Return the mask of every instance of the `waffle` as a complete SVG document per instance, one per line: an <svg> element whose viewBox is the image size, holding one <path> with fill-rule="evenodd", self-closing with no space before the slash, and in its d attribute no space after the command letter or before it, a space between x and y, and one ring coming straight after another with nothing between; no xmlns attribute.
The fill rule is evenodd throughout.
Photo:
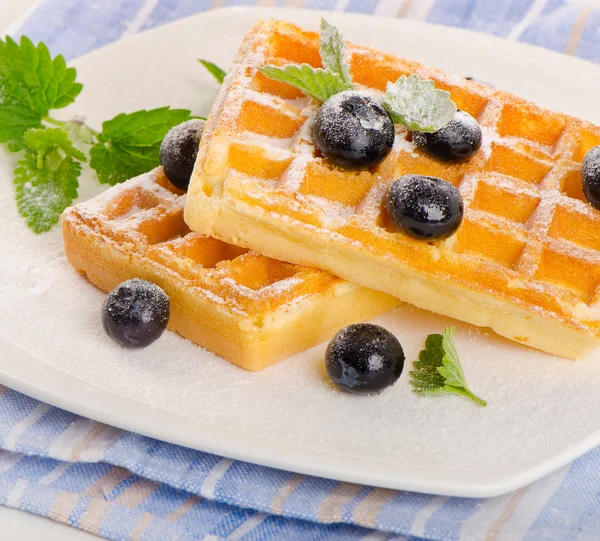
<svg viewBox="0 0 600 541"><path fill-rule="evenodd" d="M508 93L363 46L347 44L353 78L358 87L381 93L387 82L412 73L435 82L437 87L449 91L457 107L473 115L483 128L484 145L468 162L449 165L427 155L414 146L409 132L398 126L393 152L380 166L364 172L342 171L321 158L313 143L311 129L318 105L293 88L266 78L256 68L266 64L306 63L319 67L318 35L281 21L260 22L249 32L214 105L205 130L186 205L185 220L193 230L260 251L272 257L327 270L350 281L391 294L413 305L492 329L505 337L564 357L579 358L598 345L600 330L600 212L586 205L582 191L581 162L587 151L600 143L600 128L583 121L542 109ZM465 204L464 221L455 235L442 242L428 242L407 237L390 222L383 204L385 192L398 176L409 173L437 175L459 188Z"/></svg>
<svg viewBox="0 0 600 541"><path fill-rule="evenodd" d="M160 168L107 190L95 198L67 209L62 218L65 252L72 266L102 290L109 291L124 280L135 277L152 281L164 289L171 298L171 316L169 327L183 336L248 370L260 370L284 358L330 338L335 332L348 323L367 320L398 305L398 299L346 282L326 272L277 261L247 250L190 231L183 219L185 195L172 186Z"/></svg>

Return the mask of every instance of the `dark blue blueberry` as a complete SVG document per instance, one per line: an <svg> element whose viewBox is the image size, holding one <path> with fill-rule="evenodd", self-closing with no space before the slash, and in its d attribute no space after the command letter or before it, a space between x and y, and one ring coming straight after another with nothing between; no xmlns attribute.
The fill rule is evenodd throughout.
<svg viewBox="0 0 600 541"><path fill-rule="evenodd" d="M404 366L405 356L402 348L396 337L384 328L377 325L367 323L350 325L339 331L332 339L327 348L325 361L327 373L336 386L345 391L355 394L378 394L397 381L401 374Z"/></svg>
<svg viewBox="0 0 600 541"><path fill-rule="evenodd" d="M586 154L582 163L582 178L584 194L588 202L595 208L600 210L600 145L593 148Z"/></svg>
<svg viewBox="0 0 600 541"><path fill-rule="evenodd" d="M386 198L386 208L392 222L406 233L416 238L427 239L442 239L451 235L458 229L463 217L463 204L461 196L457 188L448 182L439 178L419 175L403 175L388 190Z"/></svg>
<svg viewBox="0 0 600 541"><path fill-rule="evenodd" d="M198 152L200 140L205 122L200 119L193 119L182 123L174 127L167 133L160 146L160 160L166 175L170 182L176 187L184 191L187 191Z"/></svg>
<svg viewBox="0 0 600 541"><path fill-rule="evenodd" d="M393 146L395 135L394 125L388 114L378 101L366 92L354 91L344 91L333 96L323 103L317 113L314 126L314 138L317 147L328 160L340 167L352 170L367 169L380 163L387 157Z"/></svg>
<svg viewBox="0 0 600 541"><path fill-rule="evenodd" d="M138 279L131 279L122 283L111 291L107 296L102 307L102 323L105 331L117 344L129 348L139 348L148 346L162 335L168 323L170 316L170 299L161 288L150 282Z"/></svg>
<svg viewBox="0 0 600 541"><path fill-rule="evenodd" d="M413 132L413 141L420 148L435 157L447 161L459 161L464 160L472 156L481 147L482 141L482 131L476 120L470 115L462 111L457 111L451 121L437 132L431 133Z"/></svg>

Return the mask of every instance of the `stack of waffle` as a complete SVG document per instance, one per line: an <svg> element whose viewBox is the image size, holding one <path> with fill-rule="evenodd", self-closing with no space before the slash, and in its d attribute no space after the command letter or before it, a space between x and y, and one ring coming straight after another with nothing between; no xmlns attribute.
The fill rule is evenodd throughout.
<svg viewBox="0 0 600 541"><path fill-rule="evenodd" d="M266 78L257 69L267 64L305 63L320 67L318 35L279 20L258 23L248 34L214 104L205 129L185 205L185 225L182 216L183 198L165 183L160 172L130 182L66 213L64 223L67 252L74 265L104 290L132 274L150 279L164 287L174 300L173 329L247 368L259 368L326 338L345 323L365 319L394 305L395 299L491 329L508 338L565 357L580 358L600 341L600 212L587 205L582 192L581 161L588 150L600 143L600 128L580 120L541 109L510 94L362 46L346 45L356 87L381 93L387 82L414 73L449 91L456 105L476 118L482 128L484 145L467 163L446 164L418 150L405 128L398 127L393 151L380 166L361 172L344 171L327 162L315 149L311 129L318 105L292 87ZM456 234L440 243L408 238L389 221L383 202L387 189L399 176L410 173L438 176L458 186L465 205L464 219ZM243 249L251 249L281 261L271 260ZM288 327L303 329L297 333L286 336ZM329 272L362 287L355 286L332 276ZM225 312L233 315L223 324Z"/></svg>

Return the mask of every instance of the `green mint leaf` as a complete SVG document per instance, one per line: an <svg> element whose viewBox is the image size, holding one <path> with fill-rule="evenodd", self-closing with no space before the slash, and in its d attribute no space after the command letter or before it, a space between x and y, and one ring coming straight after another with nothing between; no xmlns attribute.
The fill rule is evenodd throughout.
<svg viewBox="0 0 600 541"><path fill-rule="evenodd" d="M76 69L67 67L64 57L60 55L52 58L46 46L42 42L36 46L26 37L22 37L19 43L7 36L4 41L0 39L0 142L9 144L10 150L20 150L24 148L23 135L28 129L40 127L43 118L53 109L61 108L69 105L82 90L82 85L76 82Z"/></svg>
<svg viewBox="0 0 600 541"><path fill-rule="evenodd" d="M340 79L345 86L344 90L349 90L353 89L353 83L346 55L346 45L341 35L335 26L329 24L326 20L322 18L320 28L320 54L322 62L324 68L339 76Z"/></svg>
<svg viewBox="0 0 600 541"><path fill-rule="evenodd" d="M449 93L440 89L436 89L433 81L420 79L417 75L411 74L408 78L404 74L394 83L388 82L383 100L383 105L394 122L401 124L410 130L424 132L436 132L445 126L453 117L457 109L455 104L451 101Z"/></svg>
<svg viewBox="0 0 600 541"><path fill-rule="evenodd" d="M297 88L307 95L321 102L325 101L332 96L347 89L347 87L337 74L330 71L319 68L316 69L307 64L295 65L297 64L290 64L283 67L273 66L269 65L259 68L264 75L275 80L286 83Z"/></svg>
<svg viewBox="0 0 600 541"><path fill-rule="evenodd" d="M71 157L79 161L87 161L85 154L76 148L70 139L68 133L61 128L49 128L47 129L31 129L24 134L24 141L28 148L28 151L37 153L39 159L43 160L50 152L59 151L61 155Z"/></svg>
<svg viewBox="0 0 600 541"><path fill-rule="evenodd" d="M216 79L219 84L222 84L225 77L227 73L215 64L206 60L202 59L198 59L198 62L203 65L210 74Z"/></svg>
<svg viewBox="0 0 600 541"><path fill-rule="evenodd" d="M159 149L162 141L168 131L174 126L192 118L190 111L181 109L170 109L168 106L151 110L143 110L128 114L120 114L110 120L103 123L102 131L97 137L98 142L90 149L90 166L97 171L100 182L112 185L122 182L152 169L160 164Z"/></svg>
<svg viewBox="0 0 600 541"><path fill-rule="evenodd" d="M25 133L23 140L27 150L14 172L17 206L20 213L26 220L28 226L37 233L48 231L58 222L61 214L77 196L78 181L81 171L80 161L85 161L85 155L73 146L66 132L60 128L32 129Z"/></svg>
<svg viewBox="0 0 600 541"><path fill-rule="evenodd" d="M454 340L454 327L445 328L442 334L432 334L427 337L424 350L420 352L418 361L414 361L414 370L410 372L411 379L410 383L415 393L420 394L456 394L466 397L481 406L486 406L486 402L473 394L467 386L462 366L456 348Z"/></svg>

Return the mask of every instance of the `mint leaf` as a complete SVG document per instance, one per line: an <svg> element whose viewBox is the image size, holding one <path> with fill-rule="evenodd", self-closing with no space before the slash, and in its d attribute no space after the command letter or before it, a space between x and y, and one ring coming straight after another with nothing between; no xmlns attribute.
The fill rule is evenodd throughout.
<svg viewBox="0 0 600 541"><path fill-rule="evenodd" d="M31 129L24 134L24 141L28 148L29 152L37 153L38 161L41 163L51 152L58 152L62 156L69 156L81 161L87 161L85 154L76 148L70 139L68 133L64 130L60 128L49 128L47 129Z"/></svg>
<svg viewBox="0 0 600 541"><path fill-rule="evenodd" d="M226 72L213 63L203 59L198 59L198 62L203 65L210 74L216 79L219 84L222 84L224 79L227 74Z"/></svg>
<svg viewBox="0 0 600 541"><path fill-rule="evenodd" d="M326 20L322 18L320 29L320 54L322 62L324 68L339 76L340 79L345 86L344 90L350 90L354 87L346 55L346 45L341 35L335 26L329 24Z"/></svg>
<svg viewBox="0 0 600 541"><path fill-rule="evenodd" d="M433 81L420 79L417 75L412 74L407 78L404 74L394 83L388 82L383 100L383 105L394 122L401 124L410 130L424 132L436 132L445 126L453 117L457 109L455 104L451 101L449 93L440 89L436 89Z"/></svg>
<svg viewBox="0 0 600 541"><path fill-rule="evenodd" d="M456 394L466 397L481 406L486 406L487 402L474 395L467 386L462 366L456 348L454 340L454 327L445 328L442 334L432 334L427 337L425 347L419 354L419 360L414 362L414 370L410 372L411 379L410 383L415 393L420 394Z"/></svg>
<svg viewBox="0 0 600 541"><path fill-rule="evenodd" d="M192 118L190 111L181 109L170 109L168 106L151 110L143 110L129 114L120 114L110 120L103 123L102 131L97 137L98 142L90 149L90 166L97 171L100 182L112 185L122 182L152 169L160 164L159 149L162 141L168 131L174 126Z"/></svg>
<svg viewBox="0 0 600 541"><path fill-rule="evenodd" d="M37 233L48 231L58 221L63 210L68 207L77 196L78 181L81 171L80 161L85 161L85 155L75 148L64 130L57 128L50 129L32 129L25 133L23 140L27 147L26 152L14 172L14 180L18 210L26 220L29 227Z"/></svg>
<svg viewBox="0 0 600 541"><path fill-rule="evenodd" d="M21 136L29 129L41 126L42 119L49 114L50 110L64 107L70 104L82 90L82 85L76 82L76 69L67 67L64 57L59 55L53 59L45 45L41 43L36 46L26 37L22 37L19 44L9 37L4 41L0 39L0 142L8 143L11 150L19 150L25 147Z"/></svg>
<svg viewBox="0 0 600 541"><path fill-rule="evenodd" d="M316 69L307 64L291 64L281 67L268 65L258 69L266 76L277 81L286 83L297 88L307 95L321 102L325 101L332 96L347 89L347 87L337 74L330 71L319 68Z"/></svg>

